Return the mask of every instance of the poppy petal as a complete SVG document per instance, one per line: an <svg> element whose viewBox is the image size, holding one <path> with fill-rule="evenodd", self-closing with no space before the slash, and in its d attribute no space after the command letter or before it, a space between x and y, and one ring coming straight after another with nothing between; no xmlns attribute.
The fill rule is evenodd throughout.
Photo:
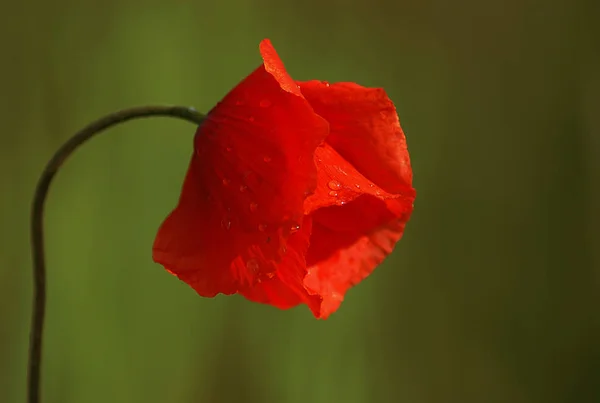
<svg viewBox="0 0 600 403"><path fill-rule="evenodd" d="M224 214L215 213L214 208L221 208L210 198L208 189L203 187L200 162L197 155L193 155L185 179L180 199L177 206L161 225L154 243L153 252L153 260L161 264L172 274L177 276L191 286L202 296L211 297L219 293L230 294L235 293L242 279L237 279L236 273L226 265L226 257L231 257L234 247L228 238L228 230L231 225Z"/></svg>
<svg viewBox="0 0 600 403"><path fill-rule="evenodd" d="M241 292L247 299L257 302L269 304L286 310L301 303L307 304L316 316L320 316L320 308L322 300L320 296L310 294L304 284L304 280L308 273L306 265L306 255L312 230L311 217L305 217L301 228L290 236L287 243L287 251L273 278L258 283L254 286Z"/></svg>
<svg viewBox="0 0 600 403"><path fill-rule="evenodd" d="M408 218L412 210L415 194L414 189L410 188L398 194L388 193L367 179L351 164L347 161L329 144L325 143L316 149L315 158L318 171L317 187L314 194L307 198L304 205L305 213L313 218L313 228L308 259L310 265L325 259L338 250L349 246L375 229L402 216Z"/></svg>
<svg viewBox="0 0 600 403"><path fill-rule="evenodd" d="M402 236L403 231L412 211L414 198L410 196L395 196L382 193L377 197L366 193L341 206L333 206L320 208L312 213L313 225L310 246L307 255L308 274L303 282L310 294L318 295L323 299L318 316L323 318L335 311L341 302L347 290L369 275L393 249Z"/></svg>
<svg viewBox="0 0 600 403"><path fill-rule="evenodd" d="M230 294L253 286L258 280L272 278L285 253L287 238L302 224L304 199L315 190L316 184L315 150L328 134L328 123L315 113L286 71L269 40L261 42L260 48L264 63L238 85L213 108L197 131L194 142L195 153L190 164L178 206L161 226L154 244L154 259L193 287L203 296L213 296L219 293Z"/></svg>
<svg viewBox="0 0 600 403"><path fill-rule="evenodd" d="M362 195L371 195L378 198L384 199L398 197L385 191L369 180L342 156L327 142L318 147L315 152L315 163L317 167L317 186L314 193L307 198L304 203L304 210L305 214L310 214L320 208L332 206L343 206Z"/></svg>
<svg viewBox="0 0 600 403"><path fill-rule="evenodd" d="M396 243L401 239L407 219L403 216L388 223L355 240L352 244L337 251L332 255L309 267L308 274L304 280L305 286L312 292L323 297L318 317L324 319L337 310L344 298L346 291L351 287L357 284L370 274L393 250Z"/></svg>
<svg viewBox="0 0 600 403"><path fill-rule="evenodd" d="M318 81L299 83L303 94L317 112L330 122L330 133L325 144L319 146L315 153L318 175L317 190L305 202L305 214L309 214L313 220L311 243L307 256L308 274L303 282L309 291L323 298L319 314L324 319L337 309L347 290L370 274L392 251L395 244L400 240L406 223L412 211L415 192L412 186L412 172L405 139L393 104L383 90L365 88L352 83L329 84Z"/></svg>
<svg viewBox="0 0 600 403"><path fill-rule="evenodd" d="M394 105L382 88L366 88L354 83L340 83L330 84L320 81L297 82L303 94L317 113L326 119L330 125L330 134L326 140L339 154L367 178L386 191L392 193L399 193L409 190L412 186L412 171L405 137Z"/></svg>

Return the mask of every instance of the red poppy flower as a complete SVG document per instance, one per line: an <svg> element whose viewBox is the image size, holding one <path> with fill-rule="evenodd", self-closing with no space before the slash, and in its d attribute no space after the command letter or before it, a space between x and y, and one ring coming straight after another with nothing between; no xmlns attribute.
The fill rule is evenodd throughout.
<svg viewBox="0 0 600 403"><path fill-rule="evenodd" d="M284 309L303 303L309 306L316 317L324 319L338 308L347 290L370 274L394 248L412 211L415 192L412 186L412 172L405 139L394 105L382 89L366 88L353 83L330 84L319 81L296 82L288 74L269 40L263 40L259 46L264 63L238 85L210 111L195 135L193 153L178 205L160 227L153 248L153 259L205 297L238 293L253 301L269 304Z"/></svg>

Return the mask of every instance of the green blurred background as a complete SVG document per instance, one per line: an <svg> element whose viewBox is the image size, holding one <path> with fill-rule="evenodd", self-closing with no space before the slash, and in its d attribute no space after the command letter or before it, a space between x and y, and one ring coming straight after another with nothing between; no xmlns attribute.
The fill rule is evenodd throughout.
<svg viewBox="0 0 600 403"><path fill-rule="evenodd" d="M157 227L176 202L189 157L194 127L171 118L132 122L92 141L75 154L55 181L46 211L49 276L48 307L43 373L44 403L186 403L272 402L297 403L600 402L600 68L598 2L557 0L452 1L363 0L237 1L35 0L1 3L0 28L2 50L0 115L0 403L24 402L31 291L28 224L29 203L38 174L54 150L80 127L103 114L128 106L157 103L192 105L205 112L259 63L258 42L269 36L295 79L350 81L385 88L396 103L408 139L418 194L415 212L394 255L360 286L350 291L340 310L327 321L316 321L305 306L285 312L230 296L204 300L151 261L151 247Z"/></svg>

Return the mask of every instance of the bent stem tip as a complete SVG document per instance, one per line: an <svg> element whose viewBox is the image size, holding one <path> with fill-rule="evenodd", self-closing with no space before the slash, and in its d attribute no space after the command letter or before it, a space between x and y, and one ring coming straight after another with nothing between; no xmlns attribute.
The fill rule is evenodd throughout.
<svg viewBox="0 0 600 403"><path fill-rule="evenodd" d="M205 117L193 108L178 106L145 106L126 109L109 114L93 122L82 129L63 144L55 153L46 165L39 179L36 187L31 210L31 244L34 286L32 319L31 323L29 352L27 398L28 403L40 403L40 383L43 333L46 299L46 271L44 247L43 220L45 203L50 186L54 177L67 158L81 145L96 135L113 126L135 119L149 117L170 117L182 119L198 125L202 123Z"/></svg>

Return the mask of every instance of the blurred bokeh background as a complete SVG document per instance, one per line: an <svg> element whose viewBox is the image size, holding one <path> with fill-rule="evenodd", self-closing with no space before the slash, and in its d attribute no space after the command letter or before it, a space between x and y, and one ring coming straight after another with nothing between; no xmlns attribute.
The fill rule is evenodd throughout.
<svg viewBox="0 0 600 403"><path fill-rule="evenodd" d="M88 143L67 163L51 189L46 224L49 273L48 308L43 371L44 403L228 403L232 402L315 403L384 403L509 402L513 403L600 402L600 39L598 2L581 0L427 1L385 0L225 1L35 0L3 3L0 18L1 67L0 132L0 403L24 402L31 291L28 222L29 204L37 177L52 152L75 131L95 118L124 107L157 103L192 105L205 112L259 63L258 42L269 36L294 78L353 82L386 88L396 105L409 142L418 194L415 212L394 255L360 286L350 291L340 310L326 321L316 321L305 306L286 312L233 297L203 299L151 261L151 247L157 227L176 202L190 152L194 127L173 119L155 119L123 125Z"/></svg>

